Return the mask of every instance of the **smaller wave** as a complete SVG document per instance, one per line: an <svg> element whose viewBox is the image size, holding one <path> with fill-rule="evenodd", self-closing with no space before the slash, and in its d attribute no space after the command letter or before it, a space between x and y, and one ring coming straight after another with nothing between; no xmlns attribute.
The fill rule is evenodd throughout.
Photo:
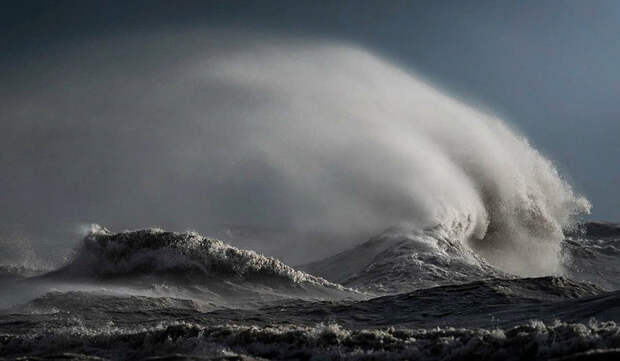
<svg viewBox="0 0 620 361"><path fill-rule="evenodd" d="M609 293L592 284L576 282L560 277L545 277L525 279L493 279L458 285L441 286L393 295L388 295L361 301L317 302L301 301L289 301L284 305L269 306L256 310L242 310L234 319L239 320L251 319L253 324L268 325L277 320L306 325L323 321L328 319L351 328L386 327L406 327L421 328L444 327L488 328L499 327L512 327L531 319L535 319L550 322L558 319L585 322L594 317L600 320L618 320L618 304L620 293ZM224 323L231 318L230 311L215 311L209 314L209 319Z"/></svg>
<svg viewBox="0 0 620 361"><path fill-rule="evenodd" d="M300 266L301 269L347 286L381 294L392 294L443 285L464 283L492 278L518 278L518 275L509 273L494 266L483 256L459 240L458 233L454 228L440 224L434 227L420 230L403 227L393 227L353 248L323 260ZM620 289L620 224L605 222L589 222L578 225L568 233L560 248L561 269L555 275L594 283L601 287L612 290Z"/></svg>
<svg viewBox="0 0 620 361"><path fill-rule="evenodd" d="M98 292L53 292L37 299L12 312L0 315L0 358L33 355L53 359L69 353L76 359L85 359L86 355L112 359L140 359L168 354L199 354L203 357L217 357L229 352L250 357L274 359L361 359L385 360L400 359L446 360L451 359L484 359L547 360L551 358L593 353L606 359L618 356L616 348L620 347L620 332L617 325L619 292L607 293L593 285L580 283L557 277L503 280L497 279L421 290L406 294L385 296L363 301L315 302L297 300L281 302L258 309L220 309L204 313L201 305L189 300L115 295ZM571 320L566 323L556 319Z"/></svg>
<svg viewBox="0 0 620 361"><path fill-rule="evenodd" d="M221 241L204 237L194 232L175 233L153 228L115 233L97 225L85 236L72 261L64 267L39 277L39 279L74 284L104 283L151 290L155 287L155 292L165 291L162 295L174 297L208 299L219 303L251 306L276 299L293 297L306 299L363 298L368 297L359 292L297 270L274 258L263 256L253 251L239 249Z"/></svg>
<svg viewBox="0 0 620 361"><path fill-rule="evenodd" d="M74 260L55 274L76 277L85 275L106 278L144 274L163 274L218 275L236 277L249 280L264 277L275 277L284 279L293 284L307 283L332 288L341 288L340 286L320 278L298 271L274 258L264 256L250 250L242 250L218 240L206 238L194 232L176 233L154 228L141 230L113 233L104 228L99 228L86 236Z"/></svg>

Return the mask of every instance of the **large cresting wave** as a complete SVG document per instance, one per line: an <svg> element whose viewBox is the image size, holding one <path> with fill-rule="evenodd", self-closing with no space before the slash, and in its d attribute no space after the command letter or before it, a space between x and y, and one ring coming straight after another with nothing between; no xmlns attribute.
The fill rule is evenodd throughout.
<svg viewBox="0 0 620 361"><path fill-rule="evenodd" d="M453 238L465 243L498 267L520 274L561 273L559 255L563 229L569 227L575 215L589 210L589 202L574 193L569 184L561 178L553 164L532 147L525 138L512 130L501 120L472 109L439 92L411 74L364 50L353 47L328 44L294 45L261 46L252 53L240 52L215 60L202 70L205 82L217 82L247 93L231 127L240 127L247 152L256 151L261 162L282 179L288 194L293 193L292 221L302 227L323 227L337 231L345 227L378 229L395 224L404 224L422 229L439 225L450 230Z"/></svg>
<svg viewBox="0 0 620 361"><path fill-rule="evenodd" d="M62 73L73 82L69 106L64 92L44 91L31 101L29 114L10 108L16 122L27 116L38 117L37 108L48 117L62 116L63 122L53 122L70 140L75 133L83 137L55 148L55 155L96 152L97 163L75 161L64 165L63 173L97 177L87 198L98 205L99 222L114 226L122 220L144 217L136 222L182 219L202 230L213 224L238 224L293 229L300 232L320 230L336 241L352 234L374 235L393 225L422 230L440 226L455 240L505 271L523 275L561 273L560 248L564 229L570 227L576 215L589 211L589 202L574 192L552 163L500 119L471 108L431 87L425 81L382 58L356 46L300 39L271 39L210 32L175 45L175 41L153 39L125 40L114 46L130 55L100 48L103 55L92 60L106 79L94 79ZM146 66L149 54L161 55L157 62ZM40 178L53 185L53 175ZM231 46L241 38L245 46ZM88 69L89 58L79 60Z"/></svg>

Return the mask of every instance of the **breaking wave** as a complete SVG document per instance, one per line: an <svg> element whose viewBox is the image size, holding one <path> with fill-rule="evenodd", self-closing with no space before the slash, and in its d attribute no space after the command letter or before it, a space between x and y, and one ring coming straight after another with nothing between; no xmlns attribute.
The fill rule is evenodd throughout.
<svg viewBox="0 0 620 361"><path fill-rule="evenodd" d="M194 232L178 233L168 232L155 228L114 233L96 225L94 230L87 235L71 263L50 274L56 277L92 277L104 279L130 277L138 276L142 274L153 275L170 275L206 277L220 276L251 280L259 280L263 278L281 279L291 284L309 284L333 288L342 288L321 278L298 271L274 258L264 256L250 250L242 250L218 240L206 238Z"/></svg>
<svg viewBox="0 0 620 361"><path fill-rule="evenodd" d="M501 269L522 275L561 273L560 247L564 228L571 227L574 215L590 210L587 200L574 194L569 184L561 178L554 166L519 135L500 120L474 110L440 93L412 75L364 50L349 47L322 44L302 47L285 46L261 48L250 60L244 53L235 54L222 63L215 61L209 76L255 94L268 94L268 98L252 107L252 115L244 126L258 124L270 137L250 137L250 142L260 142L265 161L286 178L293 188L313 204L319 199L320 214L312 214L310 221L329 228L347 227L361 228L400 225L419 230L439 227L454 241L464 244ZM271 136L276 129L283 139Z"/></svg>
<svg viewBox="0 0 620 361"><path fill-rule="evenodd" d="M76 154L84 154L83 161L64 161L62 172L50 173L39 165L12 163L6 174L32 174L31 167L45 180L34 197L53 205L42 209L57 209L55 199L48 199L72 174L93 187L74 195L97 205L97 221L112 225L154 223L177 229L191 227L207 231L220 224L253 225L276 229L292 229L290 236L319 229L334 243L359 241L395 224L421 230L441 225L458 242L471 249L502 270L522 275L561 274L560 245L564 230L571 227L574 217L589 210L589 201L575 193L552 164L520 135L499 119L471 108L435 89L411 73L358 46L321 41L199 30L182 34L183 41L175 42L176 37L117 38L102 43L98 52L83 51L78 69L93 67L102 78L84 77L81 72L71 73L73 58L61 58L62 81L49 81L38 93L29 94L26 113L19 105L6 104L9 140L0 142L7 157L39 139L59 159L75 159ZM302 248L309 261L327 254L311 240L289 241L293 246L279 246L280 259ZM51 84L71 82L71 93L56 90ZM98 159L98 172L92 172L92 159ZM43 122L39 119L64 119L60 122ZM15 184L31 184L16 177ZM57 140L48 134L65 134ZM53 214L47 223L58 221ZM344 250L345 244L330 249Z"/></svg>
<svg viewBox="0 0 620 361"><path fill-rule="evenodd" d="M138 297L173 298L190 300L206 308L222 307L255 308L271 302L290 299L315 300L352 300L367 299L370 295L297 270L272 257L267 257L253 251L236 248L221 241L204 237L195 232L174 233L155 228L114 233L94 224L90 231L74 251L71 259L63 266L51 271L33 271L15 266L0 267L0 280L6 294L0 301L0 309L13 307L51 292L67 292L82 291L91 292L101 298L115 296L120 294Z"/></svg>
<svg viewBox="0 0 620 361"><path fill-rule="evenodd" d="M244 137L227 139L235 144L243 143L247 151L258 151L256 162L278 177L278 184L267 183L267 192L274 192L273 187L282 185L285 193L275 192L278 197L292 199L287 205L292 224L298 227L326 229L336 233L347 229L366 230L374 233L389 226L399 226L419 231L440 227L445 236L471 250L499 269L521 275L559 274L563 272L560 254L564 230L572 227L575 216L589 211L590 205L586 199L574 193L571 187L560 175L552 163L531 146L527 140L498 119L473 109L437 91L413 75L362 49L334 44L302 44L268 44L257 48L250 54L241 51L211 60L207 66L193 69L207 83L225 84L235 93L246 94L239 99L242 109L231 114L235 128L227 131Z"/></svg>

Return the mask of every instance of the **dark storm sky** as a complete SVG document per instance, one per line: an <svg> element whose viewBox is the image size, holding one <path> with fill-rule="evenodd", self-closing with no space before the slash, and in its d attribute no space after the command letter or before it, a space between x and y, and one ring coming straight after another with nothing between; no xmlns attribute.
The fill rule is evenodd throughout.
<svg viewBox="0 0 620 361"><path fill-rule="evenodd" d="M74 47L110 36L168 31L204 26L229 27L349 41L363 45L417 72L452 95L498 114L522 131L538 149L543 151L593 204L593 219L620 220L620 72L620 1L517 1L512 3L491 1L377 1L373 2L347 1L214 1L124 1L106 2L72 1L17 1L3 3L0 13L0 74L5 80L0 83L0 94L6 102L16 87L24 88L23 74ZM38 137L37 150L21 156L26 161L45 162L46 150L45 137ZM24 202L28 196L5 196L3 215L11 214L12 202ZM39 218L54 208L37 205L36 199L30 199L30 207ZM38 184L34 181L20 188L11 183L11 192L29 192L28 187ZM7 163L0 167L6 178L0 184L10 184ZM11 132L10 121L1 116L3 132ZM67 199L80 212L80 199ZM97 214L90 208L86 213Z"/></svg>

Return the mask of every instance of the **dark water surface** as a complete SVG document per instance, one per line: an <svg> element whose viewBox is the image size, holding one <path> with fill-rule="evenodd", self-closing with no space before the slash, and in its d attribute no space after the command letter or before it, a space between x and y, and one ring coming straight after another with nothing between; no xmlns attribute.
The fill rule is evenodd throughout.
<svg viewBox="0 0 620 361"><path fill-rule="evenodd" d="M352 250L301 268L318 276L299 271L273 259L194 234L146 230L115 234L102 230L88 235L72 261L62 268L46 273L24 268L3 266L1 275L0 356L6 359L303 359L315 359L542 360L611 360L620 358L620 297L619 284L620 228L615 224L593 223L568 236L563 246L564 274L524 278L501 271L479 257L467 258L459 247L446 240L441 253L407 237L378 236Z"/></svg>

